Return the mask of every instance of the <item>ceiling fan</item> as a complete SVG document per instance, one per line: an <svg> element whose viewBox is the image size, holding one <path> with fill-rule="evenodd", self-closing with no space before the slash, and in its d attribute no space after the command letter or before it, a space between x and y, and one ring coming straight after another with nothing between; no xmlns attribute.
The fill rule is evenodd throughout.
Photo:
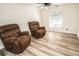
<svg viewBox="0 0 79 59"><path fill-rule="evenodd" d="M37 8L41 9L41 8L45 9L49 9L49 7L59 7L61 5L65 5L67 3L37 3Z"/></svg>
<svg viewBox="0 0 79 59"><path fill-rule="evenodd" d="M58 5L53 3L36 3L39 4L37 8L45 8L46 9L53 6L58 7Z"/></svg>

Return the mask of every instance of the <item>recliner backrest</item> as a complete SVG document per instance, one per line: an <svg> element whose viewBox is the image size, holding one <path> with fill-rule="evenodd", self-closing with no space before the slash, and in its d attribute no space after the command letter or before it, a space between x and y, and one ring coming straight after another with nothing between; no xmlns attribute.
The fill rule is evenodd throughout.
<svg viewBox="0 0 79 59"><path fill-rule="evenodd" d="M10 25L6 25L0 26L0 36L2 40L9 37L14 36L18 36L20 32L20 29L18 25L16 24L8 24Z"/></svg>
<svg viewBox="0 0 79 59"><path fill-rule="evenodd" d="M38 29L40 26L39 27L39 22L37 21L31 21L33 22L28 22L30 30L33 31L34 29Z"/></svg>

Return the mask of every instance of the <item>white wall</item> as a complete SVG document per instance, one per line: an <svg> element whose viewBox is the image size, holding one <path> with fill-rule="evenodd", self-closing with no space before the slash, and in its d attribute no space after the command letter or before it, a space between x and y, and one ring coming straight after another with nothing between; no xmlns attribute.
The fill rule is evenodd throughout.
<svg viewBox="0 0 79 59"><path fill-rule="evenodd" d="M79 18L78 18L78 14L79 14L78 12L78 9L79 7L78 6L79 4L64 4L64 5L61 5L57 7L54 7L55 6L51 7L48 9L47 15L49 13L49 14L52 13L53 11L59 11L62 12L64 21L63 21L63 27L60 28L59 29L51 29L52 31L65 32L65 33L73 33L73 34L77 34L77 21ZM48 17L47 16L43 16L42 20L43 20L43 24L46 21L46 26L48 26ZM42 12L45 12L45 10L42 10ZM68 31L65 29L68 28ZM47 19L43 19L43 18L47 18ZM49 29L49 27L47 27ZM47 11L47 10L46 11Z"/></svg>
<svg viewBox="0 0 79 59"><path fill-rule="evenodd" d="M27 25L28 21L31 21L36 20L40 21L40 19L38 11L33 5L34 4L0 4L0 25L3 25L11 23L18 23L20 26L22 31L23 30L29 30L28 27L28 23ZM56 29L51 29L53 30L61 32L72 33L76 34L77 33L78 35L79 29L78 31L78 26L79 24L77 23L79 19L78 14L79 16L79 4L67 4L60 6L56 8L55 7L51 7L50 9L45 11L44 9L39 11L42 11L40 12L41 20L41 24L46 27L47 30L49 28L48 23L48 18L49 20L48 14L50 10L50 13L55 10L55 11L59 11L63 12L64 21L63 26L62 28ZM66 29L67 28L70 30L66 31Z"/></svg>
<svg viewBox="0 0 79 59"><path fill-rule="evenodd" d="M46 29L47 31L48 28L48 18L49 20L48 15L48 11L43 9L38 10L40 11L40 17L41 25L47 28Z"/></svg>
<svg viewBox="0 0 79 59"><path fill-rule="evenodd" d="M79 26L78 26L77 36L79 39ZM79 21L78 20L78 22L79 22ZM79 24L78 23L78 25L79 25Z"/></svg>
<svg viewBox="0 0 79 59"><path fill-rule="evenodd" d="M79 39L79 4L78 6L78 15L77 26L77 36Z"/></svg>
<svg viewBox="0 0 79 59"><path fill-rule="evenodd" d="M0 27L2 25L15 23L19 24L21 28L21 30L25 30L23 31L28 30L29 30L28 27L28 21L38 20L39 22L39 14L37 10L38 9L34 9L36 8L31 4L26 4L28 3L24 4L2 4L4 3L0 4Z"/></svg>

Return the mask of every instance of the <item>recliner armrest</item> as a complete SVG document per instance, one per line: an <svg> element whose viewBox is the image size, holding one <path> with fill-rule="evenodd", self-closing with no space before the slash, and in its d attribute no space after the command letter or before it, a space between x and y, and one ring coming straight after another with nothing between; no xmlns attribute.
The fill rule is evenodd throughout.
<svg viewBox="0 0 79 59"><path fill-rule="evenodd" d="M28 31L24 31L19 34L21 35L28 35L30 33Z"/></svg>

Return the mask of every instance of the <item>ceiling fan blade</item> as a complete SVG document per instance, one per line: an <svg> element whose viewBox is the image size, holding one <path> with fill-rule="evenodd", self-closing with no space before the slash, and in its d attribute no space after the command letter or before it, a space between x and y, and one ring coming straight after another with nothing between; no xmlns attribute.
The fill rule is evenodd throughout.
<svg viewBox="0 0 79 59"><path fill-rule="evenodd" d="M38 8L43 7L41 6L43 5L36 7Z"/></svg>

